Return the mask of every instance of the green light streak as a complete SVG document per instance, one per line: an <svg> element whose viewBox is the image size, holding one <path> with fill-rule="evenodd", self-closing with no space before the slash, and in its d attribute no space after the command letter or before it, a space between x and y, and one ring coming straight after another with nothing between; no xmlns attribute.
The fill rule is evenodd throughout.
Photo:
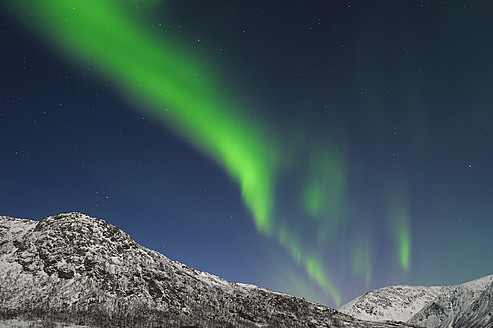
<svg viewBox="0 0 493 328"><path fill-rule="evenodd" d="M29 17L29 23L34 23L40 33L61 51L81 66L90 65L109 78L126 94L130 95L147 105L140 107L191 141L222 164L233 179L239 182L244 201L253 214L257 229L269 236L273 230L272 213L274 200L272 185L278 159L275 143L260 129L242 122L249 122L234 106L214 94L219 88L208 78L207 69L200 61L188 56L170 40L163 40L163 36L154 36L153 31L137 20L130 12L130 6L121 6L122 1L52 0L48 1L17 1L9 3L24 17Z"/></svg>
<svg viewBox="0 0 493 328"><path fill-rule="evenodd" d="M277 283L280 284L283 290L288 290L292 295L296 295L300 297L306 297L306 295L312 295L311 300L322 304L325 301L322 299L317 299L319 295L315 296L319 290L310 284L306 283L306 280L301 277L301 275L297 274L292 271L289 271L289 268L281 268L281 272L284 276L279 279L279 272L275 275Z"/></svg>
<svg viewBox="0 0 493 328"><path fill-rule="evenodd" d="M387 219L391 235L397 248L397 253L401 267L405 272L409 271L411 264L411 237L410 216L408 207L405 198L401 195L403 191L394 190L394 192L388 201L388 212Z"/></svg>
<svg viewBox="0 0 493 328"><path fill-rule="evenodd" d="M292 295L308 298L312 301L322 304L327 302L326 296L328 294L312 280L309 282L302 272L293 267L293 262L283 256L281 256L273 249L267 249L272 267L268 269L263 275L263 279L266 279L272 285L279 290L282 290Z"/></svg>
<svg viewBox="0 0 493 328"><path fill-rule="evenodd" d="M333 284L327 279L326 272L322 265L322 261L313 256L307 256L305 260L305 267L311 279L315 281L325 292L331 295L338 308L340 306L341 298L339 293Z"/></svg>
<svg viewBox="0 0 493 328"><path fill-rule="evenodd" d="M281 226L278 235L278 240L283 247L288 250L289 254L297 264L301 264L312 281L313 280L325 292L332 297L332 298L338 307L340 305L341 297L339 291L332 282L328 270L323 267L323 262L314 252L310 252L302 248L295 235L283 226Z"/></svg>
<svg viewBox="0 0 493 328"><path fill-rule="evenodd" d="M295 235L289 232L285 226L281 226L278 231L278 240L281 245L288 250L290 255L297 264L300 264L302 257L302 253L301 246L298 240Z"/></svg>
<svg viewBox="0 0 493 328"><path fill-rule="evenodd" d="M402 224L401 222L401 226L399 229L399 241L400 261L402 266L405 271L407 271L410 269L410 265L411 243L408 224L406 219Z"/></svg>

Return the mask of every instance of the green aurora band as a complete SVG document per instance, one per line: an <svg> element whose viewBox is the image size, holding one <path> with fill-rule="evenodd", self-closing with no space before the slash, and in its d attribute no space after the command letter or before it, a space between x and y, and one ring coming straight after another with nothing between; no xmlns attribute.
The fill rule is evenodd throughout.
<svg viewBox="0 0 493 328"><path fill-rule="evenodd" d="M165 42L152 35L152 31L146 31L125 8L118 7L120 1L83 1L51 0L49 1L20 1L22 5L32 13L33 19L56 46L82 63L93 65L108 78L112 79L119 87L147 104L143 109L172 128L219 161L233 178L240 183L244 200L253 213L259 230L270 236L273 226L271 218L273 202L272 182L277 160L276 147L262 130L239 123L247 121L238 113L233 112L234 106L226 106L214 93L218 88L205 75L206 69L198 62L172 46L172 42Z"/></svg>
<svg viewBox="0 0 493 328"><path fill-rule="evenodd" d="M406 202L407 198L400 192L404 188L396 188L388 200L387 211L387 219L389 230L398 251L397 254L399 262L404 272L408 272L411 265L411 235L410 220L409 207Z"/></svg>
<svg viewBox="0 0 493 328"><path fill-rule="evenodd" d="M186 138L221 164L232 178L239 183L244 201L253 215L257 229L265 235L275 239L288 251L295 262L303 266L309 277L340 305L340 295L331 281L320 257L315 252L304 250L295 234L277 225L273 218L274 196L273 183L280 161L275 140L257 125L247 125L248 120L236 109L235 102L226 100L224 95L215 95L219 88L211 79L207 65L192 56L161 34L157 35L132 13L137 3L154 4L156 0L127 2L119 0L65 0L33 1L13 0L4 2L27 28L39 34L80 67L91 67L113 82L126 95L130 95L145 105L139 108L174 130L178 134ZM312 198L313 215L318 213L322 194L318 195L320 187L316 184L306 197ZM323 184L334 174L330 173L324 179Z"/></svg>

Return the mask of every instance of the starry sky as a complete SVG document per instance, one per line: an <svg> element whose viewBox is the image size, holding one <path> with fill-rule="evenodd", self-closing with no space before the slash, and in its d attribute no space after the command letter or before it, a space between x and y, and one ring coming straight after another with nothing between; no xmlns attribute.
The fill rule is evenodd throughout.
<svg viewBox="0 0 493 328"><path fill-rule="evenodd" d="M232 281L251 283L336 307L369 290L395 284L434 285L457 284L493 273L493 128L493 5L488 1L262 1L54 0L46 1L9 0L1 2L0 59L0 215L36 219L63 212L78 211L104 219L129 233L136 241L171 258Z"/></svg>

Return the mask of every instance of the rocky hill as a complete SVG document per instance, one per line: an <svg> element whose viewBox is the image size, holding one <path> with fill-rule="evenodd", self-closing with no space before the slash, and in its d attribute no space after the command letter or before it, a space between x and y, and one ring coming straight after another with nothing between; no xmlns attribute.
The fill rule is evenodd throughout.
<svg viewBox="0 0 493 328"><path fill-rule="evenodd" d="M39 222L0 216L0 319L39 320L45 326L59 322L97 327L376 327L409 327L401 323L382 323L361 321L327 307L296 297L250 285L231 283L211 274L195 270L136 243L129 235L104 221L79 213L69 213L47 217Z"/></svg>

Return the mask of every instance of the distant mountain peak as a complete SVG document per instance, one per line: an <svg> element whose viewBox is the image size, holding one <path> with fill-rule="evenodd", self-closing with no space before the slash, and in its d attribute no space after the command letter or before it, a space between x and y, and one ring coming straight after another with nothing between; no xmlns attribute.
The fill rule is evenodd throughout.
<svg viewBox="0 0 493 328"><path fill-rule="evenodd" d="M476 321L469 320L469 324L459 322L466 320L465 317L471 318L478 315L478 309L485 304L493 304L489 300L493 298L493 288L491 287L493 283L493 275L491 275L458 285L446 287L444 291L437 296L434 300L425 306L408 321L411 323L425 327L462 327L493 327L492 311L493 307L489 308L482 317L478 317ZM488 325L479 324L479 322L483 322L485 319ZM485 316L490 317L487 321Z"/></svg>
<svg viewBox="0 0 493 328"><path fill-rule="evenodd" d="M424 306L441 293L444 287L427 287L417 286L397 285L370 291L342 306L338 310L342 312L364 320L377 321L393 320L406 322Z"/></svg>
<svg viewBox="0 0 493 328"><path fill-rule="evenodd" d="M423 327L434 328L456 327L460 328L469 327L493 327L492 311L493 305L493 275L491 275L455 286L436 286L432 287L416 286L407 286L403 285L386 287L368 292L344 305L337 310L360 319L379 322L389 320L407 322L411 324Z"/></svg>

